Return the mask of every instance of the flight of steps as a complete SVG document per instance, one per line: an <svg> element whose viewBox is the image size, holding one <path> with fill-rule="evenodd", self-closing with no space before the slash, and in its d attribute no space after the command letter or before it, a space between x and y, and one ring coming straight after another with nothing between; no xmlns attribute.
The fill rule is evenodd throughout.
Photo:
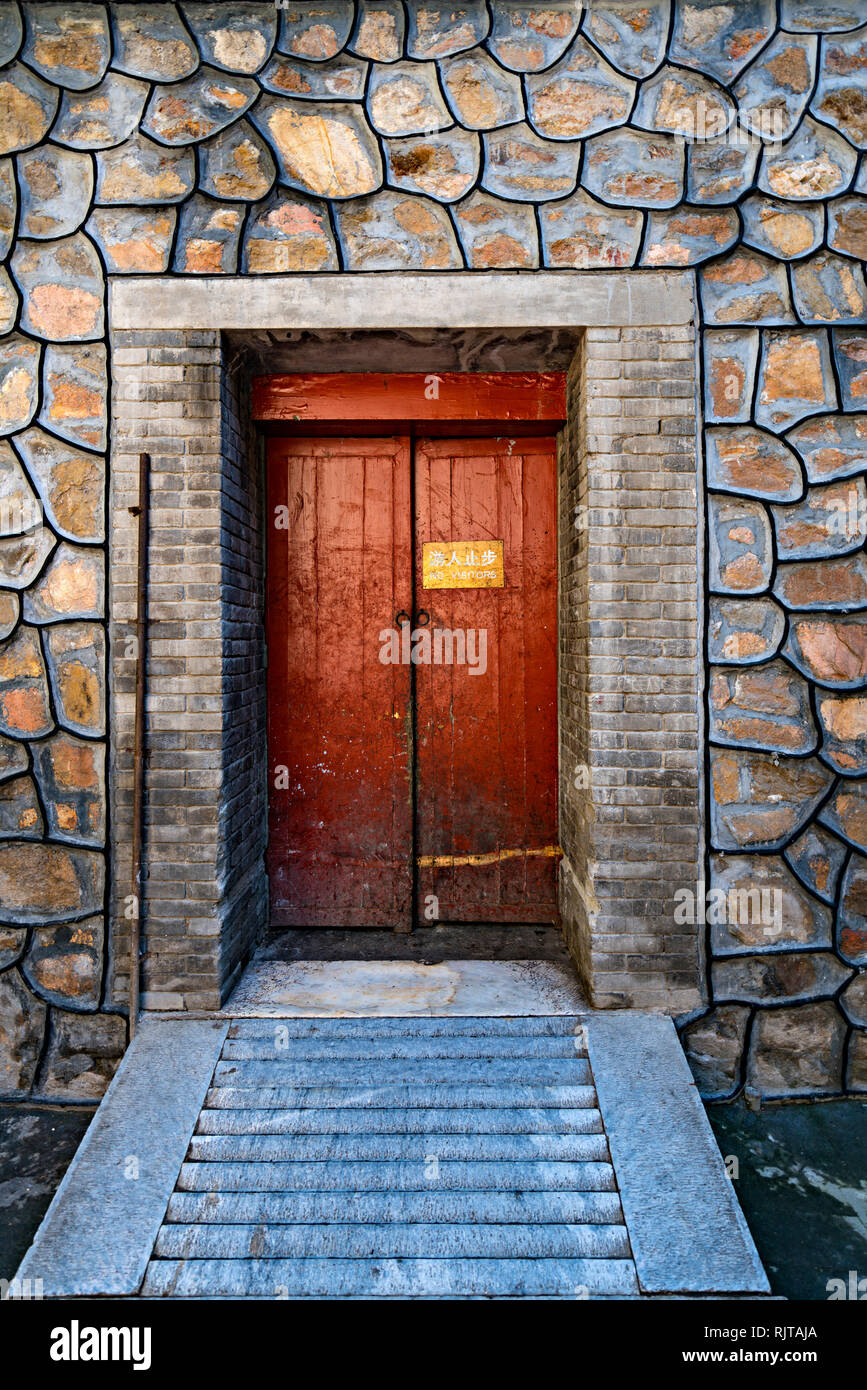
<svg viewBox="0 0 867 1390"><path fill-rule="evenodd" d="M297 1298L588 1298L637 1295L635 1269L578 1017L511 1018L244 1019L231 1025L141 1289L143 1296Z"/></svg>

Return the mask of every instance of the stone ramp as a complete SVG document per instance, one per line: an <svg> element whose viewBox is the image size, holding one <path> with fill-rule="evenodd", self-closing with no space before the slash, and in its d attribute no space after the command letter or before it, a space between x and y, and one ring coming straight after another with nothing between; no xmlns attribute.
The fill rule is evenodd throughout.
<svg viewBox="0 0 867 1390"><path fill-rule="evenodd" d="M482 1017L249 1018L144 1022L18 1273L42 1278L46 1297L102 1293L153 1298L620 1298L768 1293L768 1286L669 1018L623 1013ZM145 1187L125 1179L122 1165L139 1153Z"/></svg>

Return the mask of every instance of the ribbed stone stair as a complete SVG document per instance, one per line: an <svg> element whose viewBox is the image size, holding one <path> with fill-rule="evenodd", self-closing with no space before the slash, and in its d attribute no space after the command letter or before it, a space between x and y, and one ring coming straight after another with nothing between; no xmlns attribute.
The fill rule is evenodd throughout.
<svg viewBox="0 0 867 1390"><path fill-rule="evenodd" d="M513 1018L243 1019L231 1024L148 1265L141 1293L147 1297L575 1298L638 1295L637 1278L579 1018L561 1016Z"/></svg>

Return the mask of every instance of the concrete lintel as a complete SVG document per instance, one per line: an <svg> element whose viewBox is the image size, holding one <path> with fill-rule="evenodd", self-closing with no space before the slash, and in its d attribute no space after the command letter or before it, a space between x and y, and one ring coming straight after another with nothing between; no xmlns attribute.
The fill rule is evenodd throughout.
<svg viewBox="0 0 867 1390"><path fill-rule="evenodd" d="M110 284L111 321L113 330L292 329L346 330L454 327L474 328L655 326L685 324L696 318L693 272L632 271L628 273L532 272L504 273L404 273L210 277L115 277Z"/></svg>
<svg viewBox="0 0 867 1390"><path fill-rule="evenodd" d="M641 1289L644 1294L689 1294L770 1293L768 1281L720 1154L671 1020L663 1015L620 1012L590 1014L585 1021L590 1061Z"/></svg>
<svg viewBox="0 0 867 1390"><path fill-rule="evenodd" d="M41 1280L43 1298L98 1295L133 1295L139 1288L229 1026L227 1020L143 1020L15 1276L19 1280Z"/></svg>

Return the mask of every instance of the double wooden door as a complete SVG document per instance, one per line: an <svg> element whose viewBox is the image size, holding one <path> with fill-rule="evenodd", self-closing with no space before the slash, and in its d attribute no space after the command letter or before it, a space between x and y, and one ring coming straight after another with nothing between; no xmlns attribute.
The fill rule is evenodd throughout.
<svg viewBox="0 0 867 1390"><path fill-rule="evenodd" d="M270 817L268 860L273 925L410 928L414 921L545 922L556 919L557 803L555 478L553 438L423 439L395 438L282 438L269 441L267 614ZM423 588L423 543L438 542L447 556L455 544L503 544L504 586L497 588ZM430 632L429 661L413 633Z"/></svg>

